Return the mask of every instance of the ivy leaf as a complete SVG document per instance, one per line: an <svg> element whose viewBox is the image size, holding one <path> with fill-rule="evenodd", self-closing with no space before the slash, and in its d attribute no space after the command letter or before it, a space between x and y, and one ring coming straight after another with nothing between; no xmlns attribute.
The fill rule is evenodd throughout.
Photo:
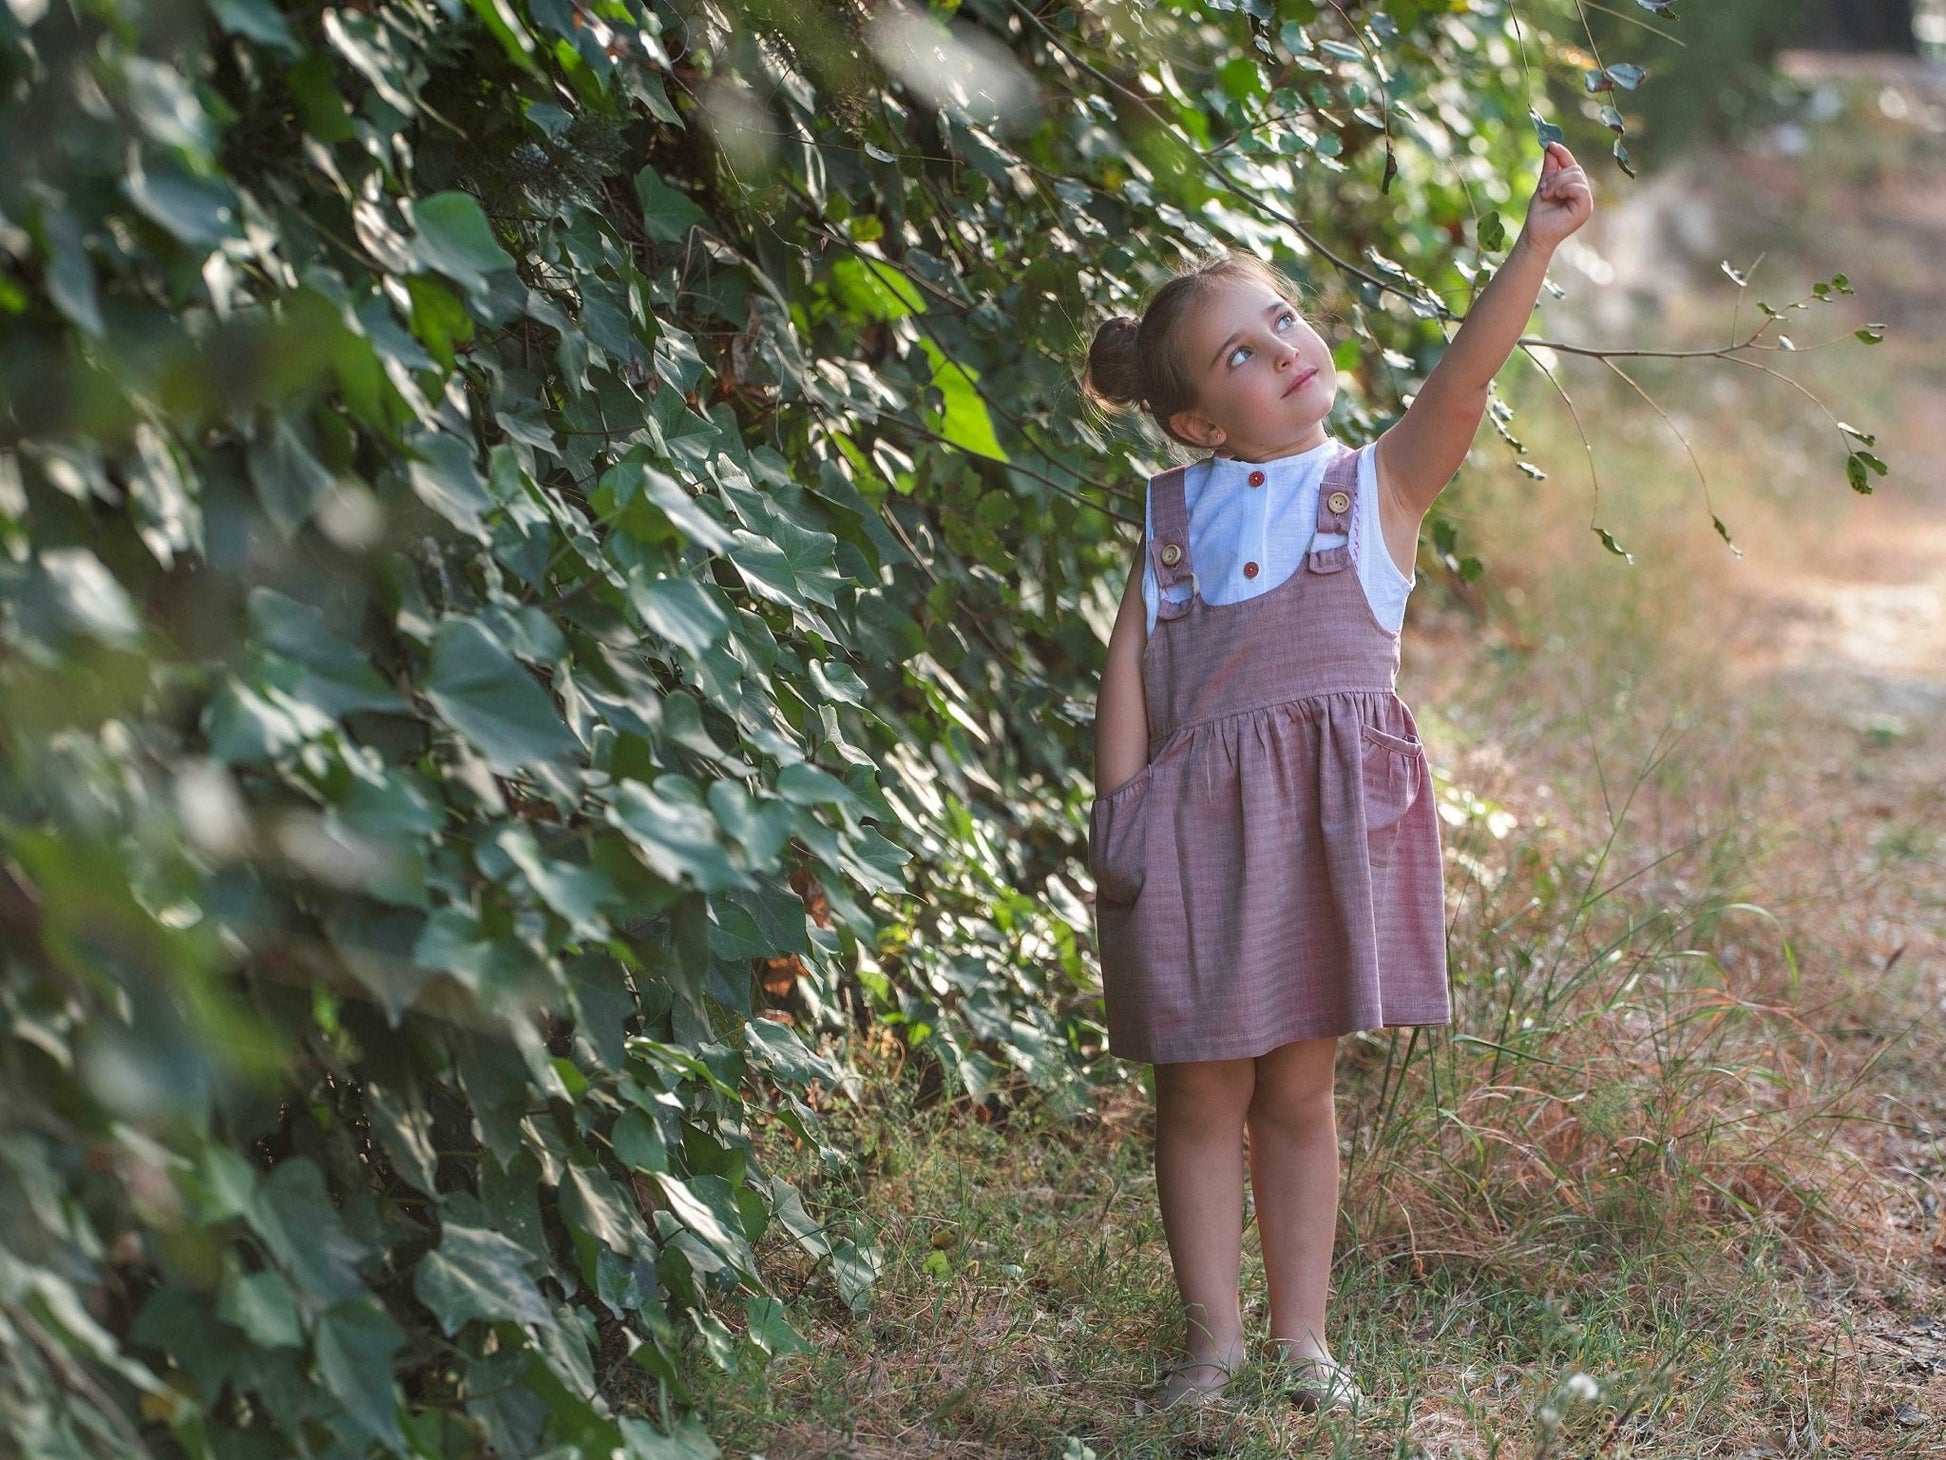
<svg viewBox="0 0 1946 1460"><path fill-rule="evenodd" d="M631 1110L624 1113L616 1122L611 1132L611 1139L616 1156L632 1169L641 1172L666 1172L668 1168L668 1149L660 1128L653 1117L641 1110Z"/></svg>
<svg viewBox="0 0 1946 1460"><path fill-rule="evenodd" d="M300 679L288 688L288 693L334 717L359 710L405 712L409 707L373 667L371 661L328 627L320 611L266 587L253 589L247 601L247 615L253 641L261 649L303 668Z"/></svg>
<svg viewBox="0 0 1946 1460"><path fill-rule="evenodd" d="M832 1268L841 1301L855 1313L862 1313L869 1307L872 1287L883 1268L883 1258L877 1248L870 1244L861 1245L848 1238L833 1243L831 1247Z"/></svg>
<svg viewBox="0 0 1946 1460"><path fill-rule="evenodd" d="M811 1348L790 1322L783 1304L776 1298L763 1295L751 1295L746 1298L745 1336L765 1353L773 1357L801 1352L810 1352Z"/></svg>
<svg viewBox="0 0 1946 1460"><path fill-rule="evenodd" d="M548 695L500 642L472 618L454 617L441 622L434 639L431 669L425 682L425 694L443 718L479 750L495 771L514 776L539 762L567 759L579 755L579 744L568 730Z"/></svg>
<svg viewBox="0 0 1946 1460"><path fill-rule="evenodd" d="M729 632L730 620L714 593L690 577L643 579L637 576L630 581L630 598L650 631L700 658Z"/></svg>
<svg viewBox="0 0 1946 1460"><path fill-rule="evenodd" d="M446 275L476 298L486 292L492 274L514 270L514 260L501 248L478 201L471 194L449 190L419 200L410 210L415 232L411 255L420 267Z"/></svg>
<svg viewBox="0 0 1946 1460"><path fill-rule="evenodd" d="M597 1166L570 1161L564 1172L559 1189L563 1215L575 1230L585 1232L618 1254L627 1257L636 1252L645 1233L611 1178Z"/></svg>
<svg viewBox="0 0 1946 1460"><path fill-rule="evenodd" d="M523 826L502 828L492 839L537 893L567 923L574 938L592 942L607 938L610 930L601 909L620 900L612 881L598 869L544 857L531 831Z"/></svg>
<svg viewBox="0 0 1946 1460"><path fill-rule="evenodd" d="M59 207L43 206L40 219L42 242L48 263L46 284L49 297L59 312L86 335L100 336L103 326L93 266L85 247L81 230L73 216Z"/></svg>
<svg viewBox="0 0 1946 1460"><path fill-rule="evenodd" d="M299 47L283 15L270 0L209 0L210 11L224 31L278 50L294 58L299 52Z"/></svg>
<svg viewBox="0 0 1946 1460"><path fill-rule="evenodd" d="M364 1251L350 1238L326 1189L321 1172L309 1159L299 1156L284 1161L264 1179L251 1199L248 1215L250 1224L271 1254L302 1292L326 1304L352 1299L365 1291L355 1268Z"/></svg>
<svg viewBox="0 0 1946 1460"><path fill-rule="evenodd" d="M1559 127L1543 118L1538 111L1530 108L1529 117L1542 148L1564 140L1564 134Z"/></svg>
<svg viewBox="0 0 1946 1460"><path fill-rule="evenodd" d="M380 1442L397 1455L406 1453L391 1366L392 1358L404 1344L404 1334L375 1299L367 1297L328 1309L319 1320L314 1344L319 1378L342 1405L346 1417L365 1435Z"/></svg>
<svg viewBox="0 0 1946 1460"><path fill-rule="evenodd" d="M1646 69L1633 63L1624 63L1611 64L1605 68L1605 74L1617 85L1627 90L1634 90L1650 75Z"/></svg>
<svg viewBox="0 0 1946 1460"><path fill-rule="evenodd" d="M139 211L182 243L207 247L219 244L234 233L237 220L237 196L228 186L197 177L171 163L145 164L139 161L133 163L124 184L124 190Z"/></svg>
<svg viewBox="0 0 1946 1460"><path fill-rule="evenodd" d="M308 521L316 505L333 484L331 473L319 462L293 420L279 412L267 428L253 434L247 452L250 475L260 503L280 533L289 539Z"/></svg>
<svg viewBox="0 0 1946 1460"><path fill-rule="evenodd" d="M498 1232L447 1222L443 1227L439 1246L420 1260L413 1277L413 1292L438 1319L444 1333L451 1338L467 1321L507 1321L535 1327L552 1323L552 1313L528 1272L529 1255L523 1248Z"/></svg>
<svg viewBox="0 0 1946 1460"><path fill-rule="evenodd" d="M686 877L708 893L743 885L748 881L731 863L717 836L717 824L703 805L694 784L681 776L665 775L657 779L653 788L629 779L617 786L606 818L624 832L641 853L651 870L669 883L679 883Z"/></svg>
<svg viewBox="0 0 1946 1460"><path fill-rule="evenodd" d="M674 1216L732 1269L742 1274L756 1271L756 1260L741 1229L741 1216L728 1182L718 1175L696 1175L688 1183L668 1173L657 1173L654 1178Z"/></svg>
<svg viewBox="0 0 1946 1460"><path fill-rule="evenodd" d="M835 607L835 590L845 581L835 568L833 554L836 540L832 534L807 530L779 516L770 524L768 539L741 528L734 535L734 549L729 557L753 593L787 607L802 608L813 602L828 607Z"/></svg>
<svg viewBox="0 0 1946 1460"><path fill-rule="evenodd" d="M707 223L706 215L687 197L666 183L652 163L641 169L635 176L634 185L642 210L644 226L650 237L662 242L681 243L692 229Z"/></svg>
<svg viewBox="0 0 1946 1460"><path fill-rule="evenodd" d="M228 1262L217 1291L216 1316L247 1334L252 1343L264 1347L300 1348L303 1343L296 1298L284 1277L273 1269L246 1274L232 1262Z"/></svg>
<svg viewBox="0 0 1946 1460"><path fill-rule="evenodd" d="M932 365L932 385L938 393L938 407L934 413L938 431L948 442L974 455L1003 462L1011 460L999 442L985 399L978 386L978 374L960 361L951 359L928 338L920 342Z"/></svg>
<svg viewBox="0 0 1946 1460"><path fill-rule="evenodd" d="M443 431L431 430L417 433L411 441L414 458L406 464L407 477L415 494L438 514L467 535L483 543L491 542L491 533L484 518L496 508L467 443Z"/></svg>

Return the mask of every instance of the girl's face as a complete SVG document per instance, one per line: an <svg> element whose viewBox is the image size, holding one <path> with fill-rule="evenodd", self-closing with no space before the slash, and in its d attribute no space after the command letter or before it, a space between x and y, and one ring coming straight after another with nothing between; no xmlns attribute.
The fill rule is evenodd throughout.
<svg viewBox="0 0 1946 1460"><path fill-rule="evenodd" d="M1184 321L1180 337L1195 390L1196 405L1171 418L1177 433L1203 447L1245 460L1260 461L1312 449L1325 441L1324 422L1335 397L1336 379L1328 345L1302 318L1295 307L1264 282L1246 276L1219 281L1192 316Z"/></svg>

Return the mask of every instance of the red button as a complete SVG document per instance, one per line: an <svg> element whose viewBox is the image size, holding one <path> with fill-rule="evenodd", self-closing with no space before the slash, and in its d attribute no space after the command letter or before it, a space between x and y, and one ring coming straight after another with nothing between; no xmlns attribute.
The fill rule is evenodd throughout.
<svg viewBox="0 0 1946 1460"><path fill-rule="evenodd" d="M1247 480L1250 487L1260 487L1264 484L1265 476L1263 472L1259 471L1252 471L1248 476Z"/></svg>
<svg viewBox="0 0 1946 1460"><path fill-rule="evenodd" d="M1254 562L1247 562L1243 570L1246 577L1253 579L1259 574L1259 565Z"/></svg>

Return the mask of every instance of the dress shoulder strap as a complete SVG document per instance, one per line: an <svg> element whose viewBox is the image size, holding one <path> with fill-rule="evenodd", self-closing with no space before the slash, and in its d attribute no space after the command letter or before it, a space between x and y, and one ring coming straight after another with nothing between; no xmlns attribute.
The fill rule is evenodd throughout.
<svg viewBox="0 0 1946 1460"><path fill-rule="evenodd" d="M1186 467L1178 466L1156 475L1149 483L1149 502L1153 533L1147 549L1158 587L1158 620L1173 619L1188 611L1189 602L1172 600L1166 591L1180 582L1188 582L1194 598L1195 586L1189 539L1185 483Z"/></svg>
<svg viewBox="0 0 1946 1460"><path fill-rule="evenodd" d="M1336 535L1345 540L1332 547L1311 550L1306 561L1310 571L1321 574L1341 571L1352 563L1349 545L1351 519L1357 496L1357 471L1360 457L1369 448L1343 449L1326 468L1320 487L1315 536Z"/></svg>

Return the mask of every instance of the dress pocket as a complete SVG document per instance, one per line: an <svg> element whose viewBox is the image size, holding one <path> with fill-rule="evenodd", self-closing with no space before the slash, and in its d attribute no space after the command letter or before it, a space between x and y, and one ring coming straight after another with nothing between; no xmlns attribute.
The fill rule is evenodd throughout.
<svg viewBox="0 0 1946 1460"><path fill-rule="evenodd" d="M1419 796L1423 783L1423 747L1416 739L1394 735L1367 724L1363 728L1362 773L1367 833L1387 832L1395 828Z"/></svg>
<svg viewBox="0 0 1946 1460"><path fill-rule="evenodd" d="M1152 764L1109 794L1095 799L1090 812L1089 863L1100 903L1132 904L1140 893L1145 871L1144 812L1155 769Z"/></svg>

